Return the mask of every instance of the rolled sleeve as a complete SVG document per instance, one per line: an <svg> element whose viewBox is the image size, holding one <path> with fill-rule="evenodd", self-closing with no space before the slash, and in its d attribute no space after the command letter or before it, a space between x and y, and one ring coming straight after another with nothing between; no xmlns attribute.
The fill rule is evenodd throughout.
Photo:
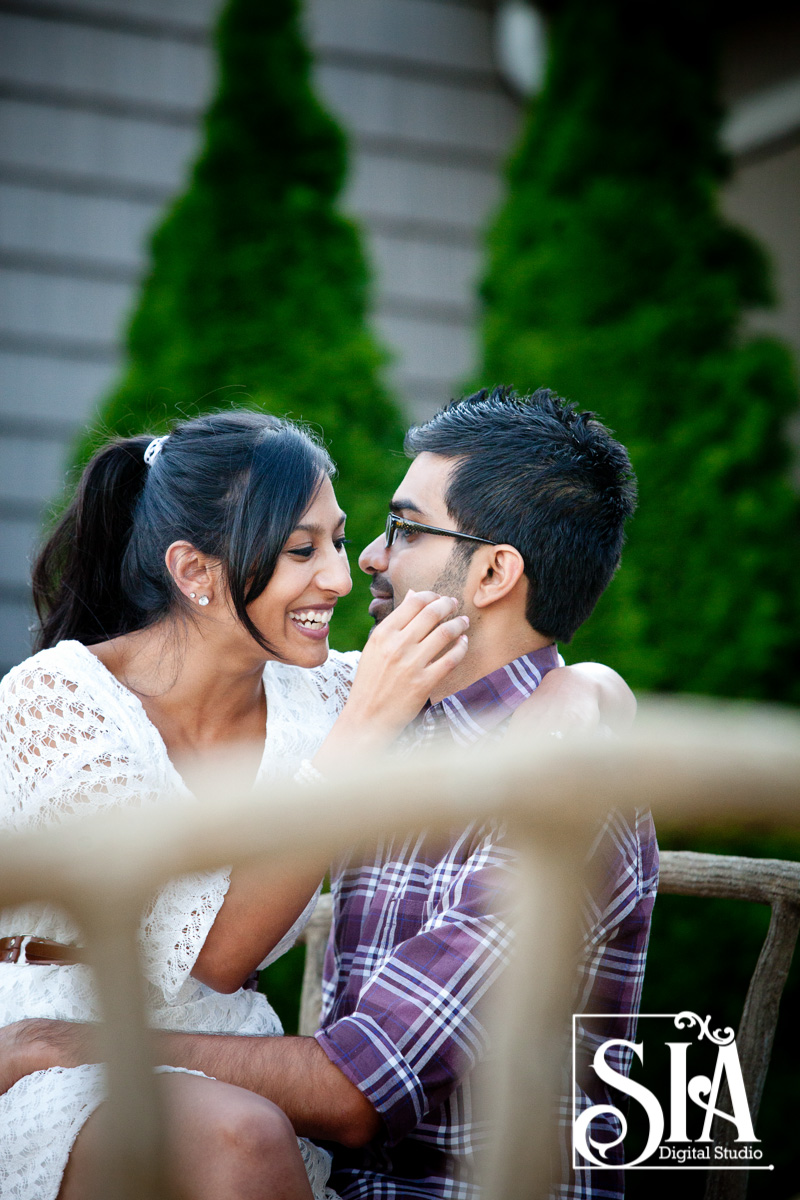
<svg viewBox="0 0 800 1200"><path fill-rule="evenodd" d="M316 1036L325 1053L371 1102L384 1121L389 1144L394 1144L412 1132L432 1109L439 1108L483 1056L486 1048L486 1032L481 1016L481 1001L508 961L513 933L507 919L509 876L484 862L483 869L463 872L448 893L451 904L433 915L420 932L394 947L364 983L354 1010L327 1025Z"/></svg>
<svg viewBox="0 0 800 1200"><path fill-rule="evenodd" d="M315 1037L329 1058L370 1101L383 1120L390 1144L396 1143L419 1123L425 1110L425 1094L422 1082L385 1034L379 1024L359 1014L338 1021L330 1030L318 1032Z"/></svg>

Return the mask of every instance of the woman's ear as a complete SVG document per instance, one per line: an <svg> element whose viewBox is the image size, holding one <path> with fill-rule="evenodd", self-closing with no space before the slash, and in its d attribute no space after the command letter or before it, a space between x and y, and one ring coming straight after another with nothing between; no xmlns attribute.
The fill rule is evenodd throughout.
<svg viewBox="0 0 800 1200"><path fill-rule="evenodd" d="M493 546L484 559L483 551L479 551L482 562L481 573L476 585L472 601L476 608L485 608L508 596L514 589L525 574L524 561L519 551L511 545L502 544Z"/></svg>
<svg viewBox="0 0 800 1200"><path fill-rule="evenodd" d="M175 541L165 551L165 564L177 587L186 598L204 608L213 601L219 589L219 570L215 560L199 551L188 541Z"/></svg>

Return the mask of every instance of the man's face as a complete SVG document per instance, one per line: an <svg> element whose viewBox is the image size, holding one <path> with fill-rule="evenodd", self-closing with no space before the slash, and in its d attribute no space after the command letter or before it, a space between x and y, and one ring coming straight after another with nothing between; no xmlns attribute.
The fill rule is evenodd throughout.
<svg viewBox="0 0 800 1200"><path fill-rule="evenodd" d="M397 530L392 546L387 549L384 533L377 537L363 550L358 560L360 568L372 577L371 590L373 598L369 611L377 625L399 604L410 588L416 591L431 590L461 599L470 561L458 548L469 544L438 535ZM425 452L413 460L391 503L391 510L401 517L443 529L455 528L455 523L447 511L444 498L454 460Z"/></svg>

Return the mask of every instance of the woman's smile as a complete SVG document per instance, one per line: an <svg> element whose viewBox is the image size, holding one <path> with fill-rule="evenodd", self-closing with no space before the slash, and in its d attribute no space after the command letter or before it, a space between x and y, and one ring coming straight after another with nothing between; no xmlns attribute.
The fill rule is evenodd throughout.
<svg viewBox="0 0 800 1200"><path fill-rule="evenodd" d="M317 605L290 611L289 617L293 625L301 634L314 640L324 640L328 637L330 622L334 609L333 605Z"/></svg>

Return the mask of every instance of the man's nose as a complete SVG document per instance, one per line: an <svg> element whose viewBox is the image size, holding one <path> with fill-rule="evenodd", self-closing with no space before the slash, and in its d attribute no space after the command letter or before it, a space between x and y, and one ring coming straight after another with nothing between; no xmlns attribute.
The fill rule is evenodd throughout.
<svg viewBox="0 0 800 1200"><path fill-rule="evenodd" d="M386 536L382 533L366 546L359 556L358 563L361 570L370 575L378 573L383 573L387 570L389 553L386 543Z"/></svg>

